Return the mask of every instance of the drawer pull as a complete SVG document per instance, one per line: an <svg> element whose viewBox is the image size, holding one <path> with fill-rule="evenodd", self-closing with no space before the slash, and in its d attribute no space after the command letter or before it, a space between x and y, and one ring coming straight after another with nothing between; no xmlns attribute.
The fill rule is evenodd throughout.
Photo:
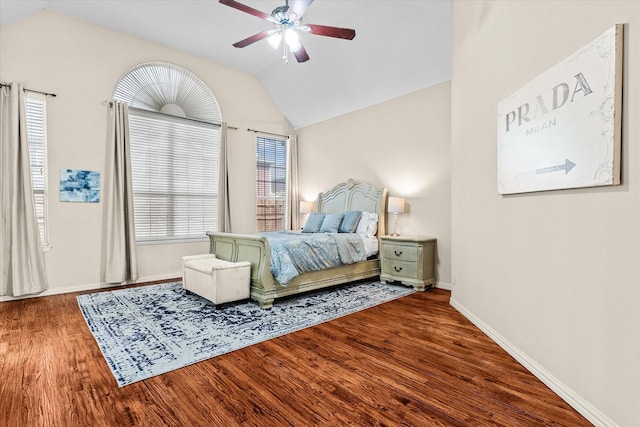
<svg viewBox="0 0 640 427"><path fill-rule="evenodd" d="M401 272L403 268L404 267L400 267L394 266L394 270L397 272Z"/></svg>
<svg viewBox="0 0 640 427"><path fill-rule="evenodd" d="M403 251L399 251L398 253L398 251L394 249L394 254L397 256L401 256L403 253Z"/></svg>

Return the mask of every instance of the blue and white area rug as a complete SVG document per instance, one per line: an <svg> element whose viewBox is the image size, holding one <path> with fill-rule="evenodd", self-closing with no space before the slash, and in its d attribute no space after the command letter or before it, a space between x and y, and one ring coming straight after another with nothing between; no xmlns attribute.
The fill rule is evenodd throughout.
<svg viewBox="0 0 640 427"><path fill-rule="evenodd" d="M363 282L276 301L272 309L261 309L253 302L242 302L216 309L212 302L182 289L181 281L77 296L78 303L83 315L120 387L279 336L377 305L412 293L413 289L376 282Z"/></svg>

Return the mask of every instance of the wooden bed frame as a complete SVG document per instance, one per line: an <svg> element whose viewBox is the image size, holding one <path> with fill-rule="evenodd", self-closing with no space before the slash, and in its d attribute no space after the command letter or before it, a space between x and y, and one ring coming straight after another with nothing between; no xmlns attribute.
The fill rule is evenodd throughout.
<svg viewBox="0 0 640 427"><path fill-rule="evenodd" d="M380 276L380 264L379 255L372 259L357 263L315 272L304 273L296 277L285 286L277 282L270 271L271 259L269 244L264 236L214 232L207 232L210 239L210 253L221 259L229 261L249 261L251 265L251 298L263 308L270 308L276 298L287 296L367 278ZM386 235L386 212L388 192L386 188L377 188L367 183L349 180L324 193L319 194L316 205L316 211L327 213L344 212L353 210L375 212L379 216L377 236Z"/></svg>

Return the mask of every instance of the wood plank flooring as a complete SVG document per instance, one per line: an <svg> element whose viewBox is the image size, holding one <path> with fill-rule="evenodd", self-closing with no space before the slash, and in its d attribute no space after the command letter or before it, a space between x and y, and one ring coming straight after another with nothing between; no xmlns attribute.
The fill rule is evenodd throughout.
<svg viewBox="0 0 640 427"><path fill-rule="evenodd" d="M75 293L0 303L0 426L317 426L480 426L589 426L588 422L449 305L450 293L441 289L417 293L385 304L121 388L116 383L78 308Z"/></svg>

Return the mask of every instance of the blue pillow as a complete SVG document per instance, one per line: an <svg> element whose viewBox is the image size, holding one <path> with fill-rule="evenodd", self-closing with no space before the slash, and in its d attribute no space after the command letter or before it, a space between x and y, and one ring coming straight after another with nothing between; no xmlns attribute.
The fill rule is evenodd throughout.
<svg viewBox="0 0 640 427"><path fill-rule="evenodd" d="M325 213L312 212L309 216L302 231L304 233L315 233L319 232L322 225L325 217Z"/></svg>
<svg viewBox="0 0 640 427"><path fill-rule="evenodd" d="M326 215L324 219L321 227L319 232L326 233L337 233L342 221L343 213L332 213Z"/></svg>
<svg viewBox="0 0 640 427"><path fill-rule="evenodd" d="M349 211L345 212L339 230L340 233L353 233L356 229L362 215L362 211Z"/></svg>

